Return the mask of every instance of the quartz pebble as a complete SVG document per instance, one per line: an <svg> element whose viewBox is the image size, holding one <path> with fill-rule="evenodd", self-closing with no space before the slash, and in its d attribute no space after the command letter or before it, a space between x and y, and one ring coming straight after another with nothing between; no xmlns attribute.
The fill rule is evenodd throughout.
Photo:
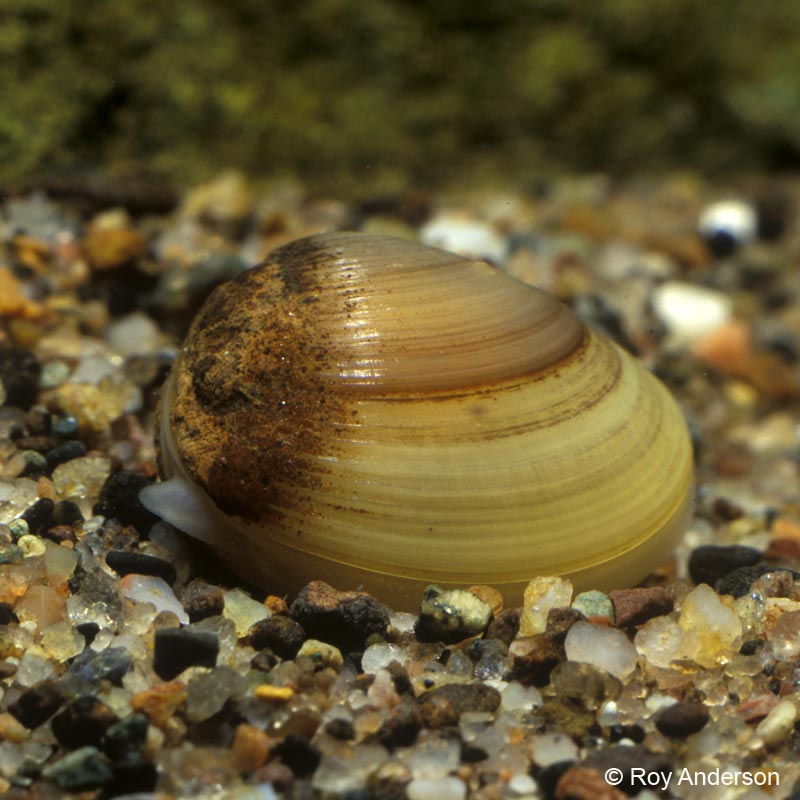
<svg viewBox="0 0 800 800"><path fill-rule="evenodd" d="M720 292L693 284L677 281L667 281L653 291L652 302L655 312L668 329L671 341L675 347L686 346L697 341L728 322L732 314L732 304L730 298Z"/></svg>
<svg viewBox="0 0 800 800"><path fill-rule="evenodd" d="M597 668L602 669L619 678L625 678L635 670L638 662L638 655L636 649L625 634L620 630L579 621L570 627L565 640L566 655L569 660L590 664Z"/></svg>
<svg viewBox="0 0 800 800"><path fill-rule="evenodd" d="M547 626L547 618L551 609L567 607L571 604L573 588L569 580L557 577L542 577L531 580L524 592L523 611L520 619L519 630L520 634L527 636L544 632Z"/></svg>
<svg viewBox="0 0 800 800"><path fill-rule="evenodd" d="M368 647L364 652L361 659L361 666L363 671L368 674L375 674L378 670L387 668L391 663L396 662L402 665L406 663L408 656L407 652L402 648L394 644L382 643L376 643Z"/></svg>
<svg viewBox="0 0 800 800"><path fill-rule="evenodd" d="M406 795L409 800L464 800L467 792L467 786L458 778L450 776L444 778L434 779L414 779L406 786Z"/></svg>
<svg viewBox="0 0 800 800"><path fill-rule="evenodd" d="M764 742L768 746L775 746L791 733L798 718L798 708L792 700L784 699L777 704L757 726L756 733Z"/></svg>
<svg viewBox="0 0 800 800"><path fill-rule="evenodd" d="M182 624L189 624L189 617L177 599L170 586L161 577L134 574L130 574L122 578L119 585L122 596L136 603L148 603L154 605L158 612L167 611L173 613Z"/></svg>
<svg viewBox="0 0 800 800"><path fill-rule="evenodd" d="M241 589L234 589L225 593L223 615L234 622L236 629L237 636L241 637L245 636L254 624L271 616L269 609L262 603L256 601Z"/></svg>
<svg viewBox="0 0 800 800"><path fill-rule="evenodd" d="M687 636L691 657L703 666L711 666L724 657L737 647L742 633L741 622L732 607L723 603L719 596L708 585L702 584L693 590L684 598L678 622L680 628Z"/></svg>

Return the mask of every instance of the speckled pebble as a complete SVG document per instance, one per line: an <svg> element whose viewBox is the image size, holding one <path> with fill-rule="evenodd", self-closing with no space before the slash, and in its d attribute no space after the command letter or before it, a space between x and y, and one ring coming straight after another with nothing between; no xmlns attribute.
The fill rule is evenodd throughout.
<svg viewBox="0 0 800 800"><path fill-rule="evenodd" d="M614 608L611 601L606 593L596 590L592 590L577 594L572 603L571 607L581 613L586 617L595 617L607 619L613 624L615 619L614 614ZM548 617L548 625L551 623Z"/></svg>
<svg viewBox="0 0 800 800"><path fill-rule="evenodd" d="M45 767L42 774L46 778L53 781L61 790L68 792L82 792L98 788L109 782L112 776L112 772L107 760L96 747L86 746L72 752Z"/></svg>
<svg viewBox="0 0 800 800"><path fill-rule="evenodd" d="M437 586L429 586L424 592L420 606L419 616L415 628L416 638L422 642L433 642L440 641L446 644L454 644L481 633L487 628L493 617L492 608L476 595L468 591L459 589L447 590Z"/></svg>
<svg viewBox="0 0 800 800"><path fill-rule="evenodd" d="M460 714L469 711L495 711L501 703L501 697L498 691L492 687L482 684L448 684L423 693L418 700L423 722L427 727L434 728L457 724Z"/></svg>

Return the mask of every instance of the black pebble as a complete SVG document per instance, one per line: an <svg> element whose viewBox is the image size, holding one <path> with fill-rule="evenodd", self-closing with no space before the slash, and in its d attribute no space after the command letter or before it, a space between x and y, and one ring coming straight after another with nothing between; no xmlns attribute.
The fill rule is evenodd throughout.
<svg viewBox="0 0 800 800"><path fill-rule="evenodd" d="M113 550L106 553L106 564L121 576L135 574L159 577L171 585L176 581L176 571L174 566L164 559L138 552L119 550Z"/></svg>
<svg viewBox="0 0 800 800"><path fill-rule="evenodd" d="M696 584L705 583L713 586L716 582L735 569L755 564L761 559L762 555L759 551L753 548L739 545L724 546L714 545L704 545L693 550L689 559L688 567L692 581Z"/></svg>
<svg viewBox="0 0 800 800"><path fill-rule="evenodd" d="M79 506L75 502L68 500L62 500L55 504L52 513L50 521L50 526L67 525L71 525L77 522L83 521L83 516Z"/></svg>
<svg viewBox="0 0 800 800"><path fill-rule="evenodd" d="M709 720L709 712L706 706L700 703L690 703L678 702L661 710L655 717L656 728L663 734L671 738L683 739L701 730Z"/></svg>
<svg viewBox="0 0 800 800"><path fill-rule="evenodd" d="M731 595L737 598L746 595L750 589L751 584L760 577L765 574L780 571L776 567L763 564L756 564L751 566L744 566L730 572L717 582L715 586L718 593L722 595ZM795 578L798 574L791 570L783 570L790 572Z"/></svg>
<svg viewBox="0 0 800 800"><path fill-rule="evenodd" d="M148 719L145 715L134 713L115 723L105 731L100 743L100 749L115 763L124 763L133 764L138 763L141 751L145 744L148 726Z"/></svg>
<svg viewBox="0 0 800 800"><path fill-rule="evenodd" d="M15 702L9 705L8 710L22 725L29 729L34 729L43 723L61 707L65 699L58 681L49 678L25 690Z"/></svg>
<svg viewBox="0 0 800 800"><path fill-rule="evenodd" d="M705 242L709 251L714 258L727 258L735 253L739 245L738 241L734 235L727 231L721 230L715 230L712 234L705 236Z"/></svg>
<svg viewBox="0 0 800 800"><path fill-rule="evenodd" d="M15 613L11 604L4 602L0 602L0 625L6 625L17 622L19 621Z"/></svg>
<svg viewBox="0 0 800 800"><path fill-rule="evenodd" d="M124 525L132 525L141 533L148 533L153 524L157 522L159 518L143 507L139 499L139 493L141 489L150 484L149 480L138 473L130 471L120 471L110 476L105 482L100 492L99 498L93 510L95 514L117 519Z"/></svg>
<svg viewBox="0 0 800 800"><path fill-rule="evenodd" d="M299 777L304 777L314 773L321 760L321 752L304 737L290 732L280 744L271 751L270 755L276 755Z"/></svg>
<svg viewBox="0 0 800 800"><path fill-rule="evenodd" d="M756 638L747 641L742 644L739 651L743 655L753 655L763 648L764 644L764 640Z"/></svg>
<svg viewBox="0 0 800 800"><path fill-rule="evenodd" d="M86 453L86 447L82 442L75 440L71 440L58 445L48 451L45 455L49 469L53 469L59 465L75 458L84 456Z"/></svg>
<svg viewBox="0 0 800 800"><path fill-rule="evenodd" d="M629 739L639 745L644 739L646 734L644 729L639 724L616 724L611 727L609 731L609 741L616 742L624 738Z"/></svg>
<svg viewBox="0 0 800 800"><path fill-rule="evenodd" d="M354 725L351 720L337 717L329 721L325 726L325 732L334 738L343 741L349 741L355 739L356 733Z"/></svg>
<svg viewBox="0 0 800 800"><path fill-rule="evenodd" d="M546 766L537 771L535 777L543 797L549 800L554 797L556 786L561 777L576 763L571 760L566 760L552 763Z"/></svg>
<svg viewBox="0 0 800 800"><path fill-rule="evenodd" d="M306 631L300 624L285 616L275 615L266 619L256 622L250 629L247 635L247 644L257 650L270 649L282 659L293 659L307 637Z"/></svg>
<svg viewBox="0 0 800 800"><path fill-rule="evenodd" d="M189 666L198 666L215 667L219 648L218 638L210 632L200 632L184 628L165 628L157 631L155 635L154 670L159 677L169 682Z"/></svg>
<svg viewBox="0 0 800 800"><path fill-rule="evenodd" d="M6 404L27 410L36 402L41 371L41 365L32 352L25 349L8 345L0 347L0 378L6 393Z"/></svg>
<svg viewBox="0 0 800 800"><path fill-rule="evenodd" d="M70 749L75 749L79 747L98 744L108 728L118 722L118 718L111 708L94 696L88 695L76 699L68 705L52 719L51 725L53 733L61 745Z"/></svg>
<svg viewBox="0 0 800 800"><path fill-rule="evenodd" d="M52 415L41 407L34 407L29 410L25 417L25 425L30 435L35 436L47 436L51 433L52 425Z"/></svg>
<svg viewBox="0 0 800 800"><path fill-rule="evenodd" d="M38 534L45 528L50 520L55 504L53 500L47 497L43 497L39 499L24 512L21 518L25 520L31 533Z"/></svg>

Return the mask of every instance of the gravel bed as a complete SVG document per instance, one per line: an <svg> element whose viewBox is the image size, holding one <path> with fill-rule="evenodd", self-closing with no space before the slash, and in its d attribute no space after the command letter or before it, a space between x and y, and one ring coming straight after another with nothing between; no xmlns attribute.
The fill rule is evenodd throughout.
<svg viewBox="0 0 800 800"><path fill-rule="evenodd" d="M800 798L800 183L787 179L746 179L722 187L685 174L616 184L601 176L567 177L525 193L518 188L448 195L416 192L355 203L309 196L296 184L255 188L235 173L188 191L170 211L127 204L121 191L110 209L74 197L56 202L37 192L4 198L0 216L0 791L13 800L73 797L403 800L694 798ZM696 448L697 498L693 521L673 559L639 585L576 594L567 580L532 574L523 608L507 608L492 586L452 592L434 587L420 596L420 610L390 609L355 586L330 586L323 575L285 598L243 584L206 551L145 510L137 495L158 473L153 432L159 393L193 315L212 289L294 238L334 228L405 236L488 261L559 296L585 320L637 355L672 391L686 415Z"/></svg>

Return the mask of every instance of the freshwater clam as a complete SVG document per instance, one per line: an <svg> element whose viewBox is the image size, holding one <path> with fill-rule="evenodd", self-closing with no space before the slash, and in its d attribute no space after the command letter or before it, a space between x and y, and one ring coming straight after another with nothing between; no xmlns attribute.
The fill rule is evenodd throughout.
<svg viewBox="0 0 800 800"><path fill-rule="evenodd" d="M338 232L302 239L278 249L263 263L214 291L196 318L164 390L159 436L162 482L142 491L143 504L177 527L211 544L238 574L273 593L295 590L317 577L344 588L363 587L397 607L412 607L426 584L494 584L515 604L531 576L548 574L568 575L579 587L631 585L668 558L692 510L692 455L684 418L666 389L635 359L582 324L564 304L488 265L400 239Z"/></svg>

